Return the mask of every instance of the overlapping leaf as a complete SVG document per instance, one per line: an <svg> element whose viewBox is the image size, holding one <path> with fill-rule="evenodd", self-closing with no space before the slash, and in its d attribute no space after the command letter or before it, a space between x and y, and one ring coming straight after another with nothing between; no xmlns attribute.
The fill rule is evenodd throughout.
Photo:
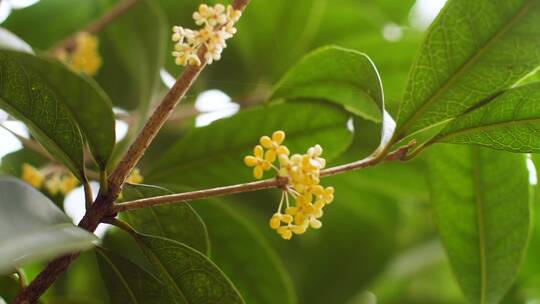
<svg viewBox="0 0 540 304"><path fill-rule="evenodd" d="M296 303L294 291L289 277L274 251L251 224L231 208L217 201L207 201L196 203L195 208L204 218L209 230L210 240L212 244L212 259L231 280L240 291L247 303L271 304L276 303L290 304Z"/></svg>
<svg viewBox="0 0 540 304"><path fill-rule="evenodd" d="M150 273L126 259L106 250L98 249L96 254L101 273L110 296L112 303L130 303L135 304L152 303L157 304L178 303L174 299L168 292L163 283Z"/></svg>
<svg viewBox="0 0 540 304"><path fill-rule="evenodd" d="M126 221L138 231L142 233L163 237L183 243L204 254L210 253L210 246L207 229L203 221L197 213L186 203L159 206L151 206L144 208L125 212ZM127 184L123 190L125 200L132 200L152 197L170 194L173 193L166 189L153 186Z"/></svg>
<svg viewBox="0 0 540 304"><path fill-rule="evenodd" d="M0 51L2 77L0 90L2 105L14 116L26 123L37 138L53 155L59 155L70 168L80 176L84 175L84 166L82 160L82 142L81 131L88 144L96 161L102 169L106 166L114 147L115 139L115 127L111 104L104 92L91 80L72 72L60 63L26 54L8 51Z"/></svg>
<svg viewBox="0 0 540 304"><path fill-rule="evenodd" d="M169 290L177 303L190 304L217 303L228 303L232 304L241 303L245 303L241 296L233 285L217 266L202 254L191 248L175 241L159 237L155 237L146 235L136 234L134 237L151 264L153 265L158 276Z"/></svg>
<svg viewBox="0 0 540 304"><path fill-rule="evenodd" d="M91 247L96 239L93 235L82 229L75 226L66 215L41 193L30 186L12 178L2 177L0 181L0 273L12 272L13 267L18 267L27 262L38 260L46 260L61 254L84 249Z"/></svg>
<svg viewBox="0 0 540 304"><path fill-rule="evenodd" d="M506 91L487 104L471 111L455 119L432 140L432 142L443 142L461 144L475 144L501 150L516 152L527 152L536 153L540 152L540 83L533 83Z"/></svg>
<svg viewBox="0 0 540 304"><path fill-rule="evenodd" d="M433 205L439 232L454 272L465 296L471 303L498 303L510 287L515 279L524 256L528 239L530 222L528 173L525 164L525 156L478 147L443 145L435 148L430 160L430 179Z"/></svg>
<svg viewBox="0 0 540 304"><path fill-rule="evenodd" d="M290 99L301 98L315 98L328 100L339 104L349 111L361 117L375 121L381 121L381 141L379 149L374 154L384 148L393 134L395 123L384 107L384 96L381 82L377 69L367 55L356 51L331 46L322 48L306 56L286 74L276 86L273 97Z"/></svg>
<svg viewBox="0 0 540 304"><path fill-rule="evenodd" d="M177 142L158 160L153 169L146 177L146 182L157 183L175 191L179 185L197 186L222 185L226 183L253 180L250 171L243 163L243 156L250 154L262 135L269 134L277 130L284 130L287 135L285 143L292 152L304 152L311 146L319 144L325 149L324 158L332 159L345 150L351 141L351 134L346 127L348 115L339 108L316 102L296 102L264 106L244 111L232 117L218 121L206 127L195 129L184 136Z"/></svg>
<svg viewBox="0 0 540 304"><path fill-rule="evenodd" d="M428 127L454 117L480 102L509 87L540 65L540 2L536 0L480 0L476 1L462 0L450 0L431 26L413 65L398 119L398 136L401 138Z"/></svg>
<svg viewBox="0 0 540 304"><path fill-rule="evenodd" d="M0 51L0 106L13 116L24 122L36 138L51 154L56 156L61 161L80 178L84 178L83 145L83 139L70 111L64 102L64 98L53 88L44 79L35 69L30 69L20 59L30 59L32 55L7 51Z"/></svg>

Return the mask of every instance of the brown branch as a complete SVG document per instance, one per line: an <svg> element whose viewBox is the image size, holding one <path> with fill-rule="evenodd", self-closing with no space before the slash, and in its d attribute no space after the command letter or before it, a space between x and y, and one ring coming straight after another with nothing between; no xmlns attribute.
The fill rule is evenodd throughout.
<svg viewBox="0 0 540 304"><path fill-rule="evenodd" d="M124 211L142 208L150 206L185 202L202 199L222 196L256 191L270 188L283 187L287 184L287 178L274 178L265 180L221 187L175 194L161 196L136 200L113 205L110 210L111 214L115 214Z"/></svg>
<svg viewBox="0 0 540 304"><path fill-rule="evenodd" d="M99 32L119 17L121 16L138 3L141 1L139 0L124 0L119 2L116 6L103 15L97 20L90 24L56 44L50 49L50 53L54 53L60 50L65 49L70 50L74 48L76 44L76 39L79 34L83 32L87 32L91 34L95 34Z"/></svg>
<svg viewBox="0 0 540 304"><path fill-rule="evenodd" d="M110 216L110 208L119 195L122 185L128 175L143 155L149 145L171 113L205 66L205 64L198 66L191 66L187 67L149 119L117 167L108 178L108 189L106 193L100 192L92 205L87 211L78 226L92 233L102 221ZM80 251L70 254L59 257L50 262L40 274L23 290L14 298L14 303L35 303L38 299L70 265L79 255ZM238 10L243 10L251 0L233 0L233 7ZM205 62L204 57L204 48L200 49L199 55L201 62ZM89 30L95 30L105 25L97 25ZM104 19L111 19L106 14ZM105 24L111 21L101 22Z"/></svg>
<svg viewBox="0 0 540 304"><path fill-rule="evenodd" d="M233 185L189 192L160 196L150 198L140 199L113 205L110 209L110 215L114 215L120 212L152 206L159 205L179 203L215 197L256 191L271 188L284 188L287 184L289 179L282 177L278 177L261 181ZM326 169L321 171L321 176L329 176L372 166L380 162L377 158L369 157L359 161ZM388 154L384 159L386 161L398 161L403 160L410 148L416 144L414 141Z"/></svg>
<svg viewBox="0 0 540 304"><path fill-rule="evenodd" d="M153 113L118 165L109 177L109 191L113 191L116 195L119 193L122 184L143 155L146 150L172 112L205 66L205 61L202 55L206 50L202 47L200 55L203 64L199 65L191 65L187 67Z"/></svg>

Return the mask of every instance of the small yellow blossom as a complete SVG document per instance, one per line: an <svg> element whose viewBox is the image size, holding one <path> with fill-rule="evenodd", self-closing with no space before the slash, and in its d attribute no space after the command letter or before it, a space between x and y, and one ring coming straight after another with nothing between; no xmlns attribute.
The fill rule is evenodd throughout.
<svg viewBox="0 0 540 304"><path fill-rule="evenodd" d="M256 179L262 179L264 171L267 171L271 169L271 162L266 159L265 160L263 147L259 145L256 145L253 151L253 156L246 156L244 159L245 164L249 167L253 167L253 174Z"/></svg>
<svg viewBox="0 0 540 304"><path fill-rule="evenodd" d="M51 167L47 167L40 169L35 168L30 165L25 163L22 168L23 170L21 178L36 188L39 189L43 187L50 195L55 196L59 194L65 195L75 188L79 182L77 178L73 174L58 172L51 170Z"/></svg>
<svg viewBox="0 0 540 304"><path fill-rule="evenodd" d="M21 179L31 185L35 188L41 188L44 178L43 174L37 169L31 165L26 163L24 163L22 167L22 174Z"/></svg>
<svg viewBox="0 0 540 304"><path fill-rule="evenodd" d="M78 72L93 76L97 73L102 64L102 59L99 53L99 41L97 37L83 31L76 36L75 44L75 48L69 53L64 50L57 53L56 57L67 64L74 70Z"/></svg>
<svg viewBox="0 0 540 304"><path fill-rule="evenodd" d="M134 184L139 184L143 182L143 178L138 168L134 168L126 180L126 182Z"/></svg>
<svg viewBox="0 0 540 304"><path fill-rule="evenodd" d="M269 221L269 226L277 232L283 239L288 240L292 238L293 234L304 234L308 228L317 229L322 228L322 223L319 219L323 216L323 208L334 200L334 187L324 187L320 185L320 172L326 165L326 160L322 157L323 149L319 144L308 149L305 154L294 154L289 157L289 149L283 145L286 134L282 131L276 131L271 136L261 136L259 144L255 147L253 156L246 156L244 160L247 166L254 167L254 176L261 179L264 171L274 168L279 176L287 178L288 183L283 191L277 211L273 214ZM294 198L294 206L289 201L289 196ZM278 159L278 169L272 165Z"/></svg>
<svg viewBox="0 0 540 304"><path fill-rule="evenodd" d="M270 162L274 162L279 155L289 155L289 151L287 147L282 145L285 138L285 133L282 131L277 131L273 133L271 138L268 136L264 136L260 138L260 143L263 148L267 149L265 154L265 158L269 160Z"/></svg>
<svg viewBox="0 0 540 304"><path fill-rule="evenodd" d="M54 174L46 178L45 184L45 188L50 195L55 196L59 193L61 185L61 181L60 177L56 174Z"/></svg>
<svg viewBox="0 0 540 304"><path fill-rule="evenodd" d="M59 188L61 193L65 195L67 194L75 188L79 183L78 179L72 174L67 174L61 177L60 184Z"/></svg>
<svg viewBox="0 0 540 304"><path fill-rule="evenodd" d="M175 63L182 66L191 65L201 65L201 60L199 57L199 51L203 46L206 48L203 56L205 63L210 64L214 61L220 60L223 49L226 48L226 40L232 37L237 31L234 25L239 19L241 15L241 11L234 9L230 4L226 7L220 3L213 6L209 6L205 4L201 4L198 9L193 15L193 19L197 25L202 26L201 30L194 30L188 29L178 26L173 26L173 32L172 39L175 44L172 54L175 58Z"/></svg>

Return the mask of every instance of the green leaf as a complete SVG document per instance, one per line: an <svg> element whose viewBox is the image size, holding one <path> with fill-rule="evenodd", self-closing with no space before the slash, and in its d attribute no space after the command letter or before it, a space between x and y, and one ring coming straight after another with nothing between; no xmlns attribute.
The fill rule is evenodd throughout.
<svg viewBox="0 0 540 304"><path fill-rule="evenodd" d="M434 142L443 142L459 144L475 144L501 150L516 152L527 152L536 153L540 152L540 84L539 82L507 90L486 105L482 106L456 118L431 141Z"/></svg>
<svg viewBox="0 0 540 304"><path fill-rule="evenodd" d="M12 275L0 275L0 304L2 299L4 299L7 303L11 303L19 291L19 285L16 278Z"/></svg>
<svg viewBox="0 0 540 304"><path fill-rule="evenodd" d="M536 0L480 0L476 1L462 0L450 0L432 24L420 49L412 68L404 98L398 117L398 138L402 138L413 133L455 117L475 105L501 91L508 88L540 65L540 22L540 2Z"/></svg>
<svg viewBox="0 0 540 304"><path fill-rule="evenodd" d="M196 203L195 208L203 217L208 226L212 248L212 259L237 287L247 303L269 304L278 303L296 303L294 290L289 277L276 254L256 229L250 223L231 208L218 201L205 201Z"/></svg>
<svg viewBox="0 0 540 304"><path fill-rule="evenodd" d="M435 148L430 158L430 177L433 206L440 236L449 258L453 271L464 294L471 303L498 303L510 287L515 279L524 256L529 235L530 217L528 174L525 163L525 156L478 147L442 145Z"/></svg>
<svg viewBox="0 0 540 304"><path fill-rule="evenodd" d="M396 200L384 194L378 194L368 186L364 186L359 179L365 173L361 171L322 179L322 184L335 187L335 201L324 209L324 216L320 219L323 224L321 229L308 231L296 239L296 247L289 243L283 244L283 259L295 273L298 278L296 282L300 303L324 304L329 303L345 303L348 299L362 290L368 288L370 283L382 272L396 250L400 219Z"/></svg>
<svg viewBox="0 0 540 304"><path fill-rule="evenodd" d="M91 247L96 239L93 234L75 226L66 215L47 198L34 188L14 178L0 177L0 273L9 273L13 267L18 267L27 262L41 260L46 260L65 253L87 249Z"/></svg>
<svg viewBox="0 0 540 304"><path fill-rule="evenodd" d="M159 236L177 241L208 255L210 251L210 244L206 227L203 221L188 203L179 203L157 206L152 206L140 209L124 212L125 216L128 223L140 232L151 235ZM158 187L146 185L138 185L128 184L123 188L123 192L125 200L133 200L171 194L173 193L166 189Z"/></svg>
<svg viewBox="0 0 540 304"><path fill-rule="evenodd" d="M3 173L18 177L22 177L22 167L25 162L37 168L39 168L47 164L49 160L40 154L28 149L24 148L17 151L9 153L5 155L1 159L1 163L0 167Z"/></svg>
<svg viewBox="0 0 540 304"><path fill-rule="evenodd" d="M385 110L383 89L377 69L369 57L362 53L329 45L307 55L285 75L277 85L272 97L289 99L302 98L310 98L323 99L340 104L349 111L361 117L374 121L382 121L382 131L380 149L386 146L394 130L395 124L392 118Z"/></svg>
<svg viewBox="0 0 540 304"><path fill-rule="evenodd" d="M368 56L362 53L355 51L332 46L321 48L305 56L300 62L293 66L277 84L272 98L285 98L289 99L302 98L319 98L331 101L339 104L352 113L361 117L374 121L380 121L380 112L377 106L383 103L383 95L381 83L376 68Z"/></svg>
<svg viewBox="0 0 540 304"><path fill-rule="evenodd" d="M80 0L73 0L68 2L61 0L42 0L34 5L29 6L23 9L13 10L6 21L1 24L27 42L37 50L46 50L69 35L78 31L98 16L99 11L95 5L103 0L92 1Z"/></svg>
<svg viewBox="0 0 540 304"><path fill-rule="evenodd" d="M69 110L55 89L48 84L42 75L21 61L32 56L8 51L0 51L0 107L18 119L25 123L37 140L52 154L65 164L79 179L84 179L83 142L80 132Z"/></svg>
<svg viewBox="0 0 540 304"><path fill-rule="evenodd" d="M176 303L167 290L162 282L161 282L150 273L133 263L107 250L101 249L97 249L96 254L100 270L109 294L112 303L131 303L135 304L150 303Z"/></svg>
<svg viewBox="0 0 540 304"><path fill-rule="evenodd" d="M154 267L159 277L166 285L178 303L192 304L205 303L245 303L241 296L233 285L217 266L202 254L195 250L185 245L172 240L134 233L134 238L138 243L143 252Z"/></svg>
<svg viewBox="0 0 540 304"><path fill-rule="evenodd" d="M82 145L80 133L84 136L96 161L103 170L107 164L115 144L115 123L111 105L107 96L91 79L78 75L57 62L25 54L6 51L0 51L0 56L2 64L2 72L11 76L6 79L2 79L2 85L0 89L0 97L9 112L29 125L30 130L34 130L38 139L42 138L41 143L56 157L55 150L62 149L72 166L77 166L81 176L84 172L82 158Z"/></svg>
<svg viewBox="0 0 540 304"><path fill-rule="evenodd" d="M103 65L96 76L96 79L117 105L127 110L137 110L141 116L145 117L150 103L160 84L159 70L163 65L166 43L168 39L169 28L162 10L156 5L155 1L140 1L125 14L118 18L99 34L100 48L100 54L103 58ZM68 13L72 6L68 4Z"/></svg>
<svg viewBox="0 0 540 304"><path fill-rule="evenodd" d="M32 54L33 52L32 48L24 41L9 31L1 27L0 28L0 49L10 50L29 53Z"/></svg>
<svg viewBox="0 0 540 304"><path fill-rule="evenodd" d="M150 173L146 175L146 180L150 183L158 183L169 189L177 190L179 185L196 187L200 186L221 185L225 183L247 181L253 180L252 171L243 164L243 156L250 154L262 135L267 135L277 130L284 130L287 135L285 143L293 153L306 151L312 145L319 144L325 149L324 157L331 160L345 150L350 143L351 134L346 127L348 117L346 113L335 107L313 101L308 102L282 103L259 107L242 112L230 118L220 120L208 126L194 129L179 140L158 160Z"/></svg>

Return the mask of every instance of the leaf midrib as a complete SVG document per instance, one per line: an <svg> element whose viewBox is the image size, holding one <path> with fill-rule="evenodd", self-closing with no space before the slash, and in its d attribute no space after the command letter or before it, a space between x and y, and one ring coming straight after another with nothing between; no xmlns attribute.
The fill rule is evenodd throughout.
<svg viewBox="0 0 540 304"><path fill-rule="evenodd" d="M454 75L447 80L439 89L424 102L410 118L406 120L400 129L396 133L399 139L404 136L403 132L414 123L417 118L426 111L428 107L440 97L445 92L449 89L452 84L486 53L497 40L508 32L515 23L518 22L535 0L530 0L524 4L522 8L505 24L501 30L496 33L464 64L458 69Z"/></svg>
<svg viewBox="0 0 540 304"><path fill-rule="evenodd" d="M170 284L184 302L182 303L190 303L186 298L183 292L171 275L168 270L163 264L161 261L147 245L145 240L144 240L138 236L136 236L140 244L145 247L145 251L149 253L148 257L152 257L151 258L154 262L153 264L159 268L161 273L162 273Z"/></svg>
<svg viewBox="0 0 540 304"><path fill-rule="evenodd" d="M474 187L475 198L477 217L478 238L480 270L480 304L485 304L487 299L486 290L487 292L487 272L486 255L485 232L484 228L485 224L484 217L484 204L481 192L481 174L479 149L475 147L472 147L472 160Z"/></svg>
<svg viewBox="0 0 540 304"><path fill-rule="evenodd" d="M136 298L131 289L129 285L122 274L121 273L114 265L106 255L98 251L97 250L98 254L100 254L104 261L106 261L117 276L120 280L120 281L124 286L133 302L137 304L139 303Z"/></svg>
<svg viewBox="0 0 540 304"><path fill-rule="evenodd" d="M487 130L508 125L523 124L538 122L540 122L540 117L538 118L530 118L504 121L481 125L474 127L457 130L456 131L443 134L440 137L434 138L434 142L442 141L448 138L453 136L457 136L471 132Z"/></svg>

